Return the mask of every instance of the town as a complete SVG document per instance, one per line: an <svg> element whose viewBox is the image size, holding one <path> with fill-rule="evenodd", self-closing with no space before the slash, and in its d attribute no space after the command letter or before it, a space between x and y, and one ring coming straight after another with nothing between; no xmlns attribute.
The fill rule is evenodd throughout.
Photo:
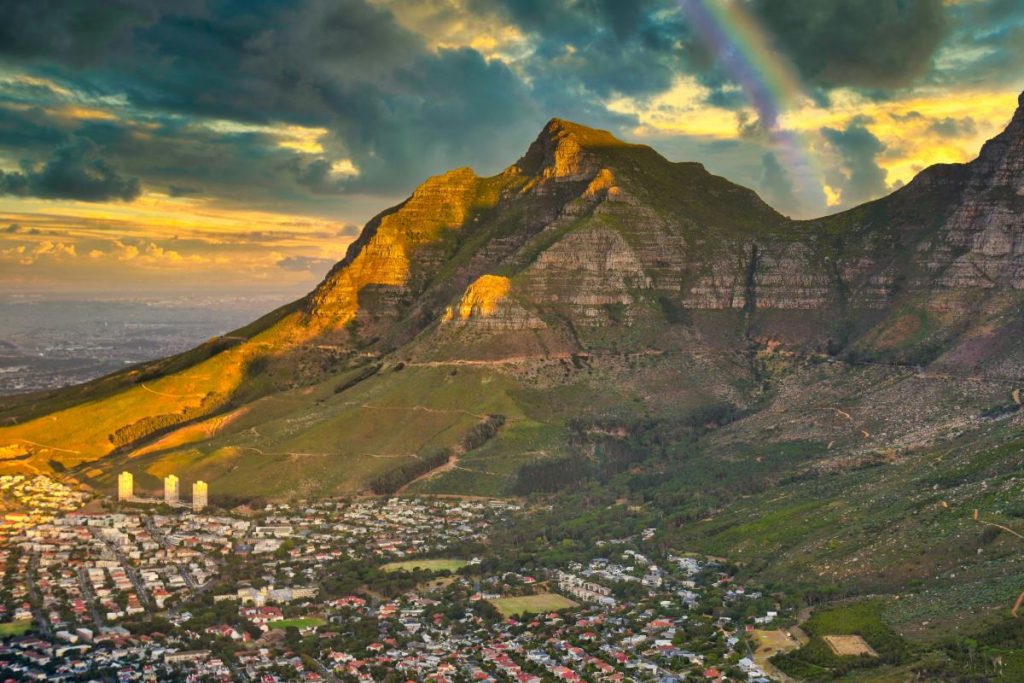
<svg viewBox="0 0 1024 683"><path fill-rule="evenodd" d="M167 477L163 500L135 497L130 477L119 477L117 501L95 500L70 486L42 477L0 477L5 503L21 511L7 513L2 528L0 603L0 674L17 680L358 681L592 681L775 680L766 658L755 654L758 631L776 626L788 617L771 595L736 584L725 562L683 553L661 552L652 547L653 528L626 538L594 539L591 554L558 566L511 567L490 547L493 532L532 512L528 504L509 500L404 498L305 501L221 510L208 504L205 484L194 492L192 506L179 502L177 477Z"/></svg>

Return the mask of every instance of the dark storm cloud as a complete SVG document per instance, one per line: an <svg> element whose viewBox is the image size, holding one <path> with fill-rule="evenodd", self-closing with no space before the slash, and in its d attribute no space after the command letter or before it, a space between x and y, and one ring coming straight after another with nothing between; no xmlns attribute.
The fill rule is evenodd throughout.
<svg viewBox="0 0 1024 683"><path fill-rule="evenodd" d="M67 133L59 129L56 122L52 121L43 110L37 107L25 109L11 109L0 104L0 148L20 152L25 150L48 151L66 141Z"/></svg>
<svg viewBox="0 0 1024 683"><path fill-rule="evenodd" d="M777 46L790 57L805 79L817 85L828 87L849 86L871 90L908 86L929 70L936 51L950 30L946 9L942 0L765 0L754 0L753 9L775 37Z"/></svg>
<svg viewBox="0 0 1024 683"><path fill-rule="evenodd" d="M841 191L843 205L849 207L882 195L888 190L886 183L886 172L877 164L877 158L885 149L884 144L864 126L870 122L863 119L856 119L842 130L825 127L821 129L821 134L840 158L839 166L826 174L829 185Z"/></svg>
<svg viewBox="0 0 1024 683"><path fill-rule="evenodd" d="M278 147L279 140L264 132L217 131L189 117L151 115L144 120L84 121L69 133L66 122L40 108L27 112L6 110L0 107L0 144L12 157L29 159L36 165L44 163L55 147L72 144L91 144L102 150L102 156L125 175L143 178L150 186L166 188L171 197L192 196L199 192L238 203L272 202L279 199L299 199L304 192L296 185L289 169L296 156L294 152ZM23 124L30 127L31 135L19 138L18 131Z"/></svg>
<svg viewBox="0 0 1024 683"><path fill-rule="evenodd" d="M327 144L334 158L352 158L363 173L351 182L354 188L385 192L404 189L430 172L455 165L482 164L490 168L513 157L542 123L542 115L534 111L527 88L505 64L485 61L475 50L430 51L419 37L399 27L390 14L362 0L277 3L240 0L167 10L161 3L121 3L111 8L91 8L95 4L39 0L29 10L23 2L0 3L0 25L33 22L31 35L0 42L0 55L95 97L122 96L134 111L216 118L255 124L289 124L326 128L332 132ZM312 166L286 186L293 191L322 192L340 189L320 174L323 164ZM96 125L88 135L116 134L120 127ZM71 30L78 20L97 27L86 31ZM94 66L86 71L77 69L83 56Z"/></svg>
<svg viewBox="0 0 1024 683"><path fill-rule="evenodd" d="M991 84L1020 84L1021 66L1024 61L1024 4L1018 0L979 0L971 3L958 3L949 8L953 33L946 47L953 53L966 53L971 57L952 60L950 66L932 75L933 80L943 84L972 83L981 80Z"/></svg>
<svg viewBox="0 0 1024 683"><path fill-rule="evenodd" d="M292 166L296 182L317 194L331 194L339 192L344 188L344 180L332 174L332 165L330 161L320 158L304 164L297 162Z"/></svg>
<svg viewBox="0 0 1024 683"><path fill-rule="evenodd" d="M557 115L622 132L637 124L635 116L608 110L607 100L624 94L642 103L670 88L679 76L692 75L711 88L707 104L738 110L750 103L689 28L676 0L468 0L457 4L498 25L510 23L526 36L524 52L512 63L489 60L473 49L436 50L370 0L0 0L0 64L47 80L5 83L3 95L18 106L0 106L0 144L9 159L31 159L33 171L46 163L53 150L79 139L93 142L109 168L180 197L201 186L204 196L245 206L328 205L340 195L398 194L431 174L463 164L491 173L520 154L548 116ZM945 7L941 0L746 0L782 51L792 59L822 103L832 87L848 86L878 97L919 82L978 78L991 72L1017 79L1024 56L1024 4L1015 0L982 0ZM742 127L751 150L736 169L771 192L777 172L762 157L763 136L755 121ZM322 152L302 155L262 128L288 125L325 129ZM988 49L938 74L934 68L939 49L978 44ZM82 104L117 113L118 120L80 120L53 114L53 106ZM4 186L27 193L26 172L7 169ZM356 176L331 172L343 158L360 170ZM249 125L228 129L203 124L218 121ZM949 126L937 121L937 135Z"/></svg>
<svg viewBox="0 0 1024 683"><path fill-rule="evenodd" d="M123 176L101 157L95 145L87 139L77 139L57 149L53 156L40 167L35 167L29 163L23 163L21 171L0 172L0 194L36 197L50 199L70 199L93 202L116 200L132 201L142 193L138 179Z"/></svg>
<svg viewBox="0 0 1024 683"><path fill-rule="evenodd" d="M55 58L82 63L92 63L102 58L112 49L125 46L130 40L132 29L151 20L156 16L155 3L114 0L95 2L88 0L62 0L55 2L25 2L17 0L1 0L0 5L0 49L6 54L24 58Z"/></svg>
<svg viewBox="0 0 1024 683"><path fill-rule="evenodd" d="M535 54L525 65L539 97L555 96L567 89L577 96L606 97L616 94L643 96L665 91L685 68L686 49L684 44L689 32L674 0L638 0L631 2L604 0L583 3L572 0L475 0L474 5L479 11L493 11L531 36L536 44Z"/></svg>

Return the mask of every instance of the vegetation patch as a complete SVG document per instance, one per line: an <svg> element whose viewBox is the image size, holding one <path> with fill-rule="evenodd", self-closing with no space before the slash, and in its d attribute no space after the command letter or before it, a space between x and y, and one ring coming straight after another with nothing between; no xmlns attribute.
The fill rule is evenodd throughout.
<svg viewBox="0 0 1024 683"><path fill-rule="evenodd" d="M907 657L908 649L904 640L882 621L883 602L879 601L867 601L823 610L816 613L802 626L810 636L810 641L798 650L777 655L771 659L772 663L787 674L801 680L812 681L824 681L837 679L856 669L885 665L900 665Z"/></svg>
<svg viewBox="0 0 1024 683"><path fill-rule="evenodd" d="M5 637L22 635L29 631L32 627L32 620L28 619L2 623L0 623L0 637Z"/></svg>
<svg viewBox="0 0 1024 683"><path fill-rule="evenodd" d="M427 473L449 463L452 457L478 448L495 436L506 421L505 415L489 415L471 428L454 448L435 447L422 455L418 455L416 459L384 473L380 475L370 482L370 488L376 495L390 495L398 492L401 488Z"/></svg>

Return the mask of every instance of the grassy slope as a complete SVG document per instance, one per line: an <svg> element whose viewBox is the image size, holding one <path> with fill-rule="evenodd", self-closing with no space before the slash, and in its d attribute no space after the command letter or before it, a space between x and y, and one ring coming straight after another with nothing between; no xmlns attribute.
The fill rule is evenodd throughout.
<svg viewBox="0 0 1024 683"><path fill-rule="evenodd" d="M822 440L788 441L804 427L792 416L808 406L793 406L788 412L791 432L771 436L755 416L722 431L744 436L737 441L720 434L687 467L701 474L689 482L689 490L728 485L746 495L729 498L700 521L679 528L680 543L751 563L748 569L783 583L833 587L839 592L901 592L904 598L887 605L885 618L910 634L936 629L947 634L954 623L969 624L995 608L1006 610L1019 590L1017 577L1024 566L1024 545L1012 536L995 534L972 519L976 508L984 519L1020 529L1024 510L1019 501L1017 474L1024 465L1024 442L1019 437L1024 418L1021 414L995 421L977 420L978 414L992 399L949 387L948 399L973 419L912 448L890 448L881 439L874 448L861 446L859 459L848 456L849 447L833 455ZM857 439L842 432L850 428L823 414L837 441ZM897 393L891 388L871 393L879 413L886 411L885 395ZM851 410L871 430L883 418Z"/></svg>

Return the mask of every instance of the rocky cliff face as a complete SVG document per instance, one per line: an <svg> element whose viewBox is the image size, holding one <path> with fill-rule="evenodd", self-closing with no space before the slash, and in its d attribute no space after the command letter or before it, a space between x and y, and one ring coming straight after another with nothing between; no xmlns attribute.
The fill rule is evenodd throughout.
<svg viewBox="0 0 1024 683"><path fill-rule="evenodd" d="M753 193L710 174L698 164L672 164L647 147L623 143L609 134L555 119L549 123L519 161L494 178L481 179L465 168L429 180L404 203L374 219L343 261L309 299L308 319L335 328L362 318L387 321L406 320L406 339L445 322L499 331L565 325L591 328L644 323L689 311L730 312L745 319L749 335L771 336L785 326L789 342L820 348L892 338L885 326L902 325L891 312L920 306L929 315L955 310L962 317L978 308L977 291L1017 292L1024 288L1024 113L1018 111L1006 131L986 145L978 159L970 164L932 168L894 195L839 215L813 221L791 222L770 209ZM950 334L956 317L931 320L934 329L915 335L915 344L932 334ZM816 311L816 324L793 331L788 312ZM502 283L502 294L490 301L496 281Z"/></svg>
<svg viewBox="0 0 1024 683"><path fill-rule="evenodd" d="M954 258L939 276L938 285L949 288L1024 289L1024 95L1021 95L1021 105L1006 130L984 146L978 158L968 166L965 184L958 206L941 231L939 239L950 245Z"/></svg>
<svg viewBox="0 0 1024 683"><path fill-rule="evenodd" d="M374 288L383 295L379 301L381 311L392 310L406 292L416 270L424 271L441 260L424 253L430 245L443 240L446 232L461 229L468 218L480 181L471 169L463 168L432 178L419 187L406 202L377 216L368 224L343 261L333 268L324 281L310 296L306 310L311 323L324 326L340 327L354 320L359 310L361 293Z"/></svg>

